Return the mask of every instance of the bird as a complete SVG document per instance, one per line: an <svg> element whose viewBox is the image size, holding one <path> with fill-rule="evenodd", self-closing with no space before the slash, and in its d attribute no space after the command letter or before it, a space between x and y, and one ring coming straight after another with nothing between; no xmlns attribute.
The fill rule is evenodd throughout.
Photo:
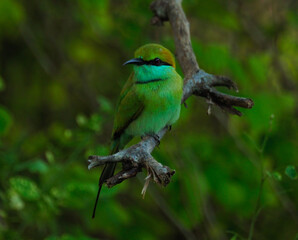
<svg viewBox="0 0 298 240"><path fill-rule="evenodd" d="M181 100L183 92L183 80L176 70L175 57L168 49L159 44L154 43L150 43L140 47L135 51L134 58L125 62L123 65L133 65L133 70L130 75L121 92L116 109L112 134L110 154L116 153L125 147L133 138L138 136L142 137L150 135L156 138L159 131L166 126L171 127L178 119L180 115L181 105ZM94 219L99 196L102 186L107 179L113 176L116 167L116 163L106 163L99 180L99 186L92 217Z"/></svg>

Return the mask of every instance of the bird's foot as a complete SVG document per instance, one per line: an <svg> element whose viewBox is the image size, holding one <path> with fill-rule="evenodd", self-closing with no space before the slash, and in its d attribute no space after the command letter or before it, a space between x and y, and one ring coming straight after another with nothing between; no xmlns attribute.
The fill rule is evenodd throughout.
<svg viewBox="0 0 298 240"><path fill-rule="evenodd" d="M168 125L167 127L169 132L170 131L172 130L172 125Z"/></svg>
<svg viewBox="0 0 298 240"><path fill-rule="evenodd" d="M149 133L149 134L144 135L146 136L141 136L141 139L145 139L143 138L147 136L153 137L156 142L157 142L157 146L161 145L160 144L160 138L157 134L153 133Z"/></svg>

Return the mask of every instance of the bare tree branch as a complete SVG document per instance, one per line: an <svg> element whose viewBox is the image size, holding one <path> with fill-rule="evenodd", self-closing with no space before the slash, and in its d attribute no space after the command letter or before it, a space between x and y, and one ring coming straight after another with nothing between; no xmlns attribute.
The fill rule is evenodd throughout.
<svg viewBox="0 0 298 240"><path fill-rule="evenodd" d="M164 21L169 21L172 27L176 48L176 56L185 77L184 82L183 96L181 102L182 104L192 95L194 95L206 98L208 103L216 105L227 112L241 116L241 112L233 107L251 108L254 104L252 100L248 98L238 97L219 92L213 87L222 86L238 91L236 84L228 78L223 76L218 76L207 73L204 70L200 69L191 45L189 25L181 5L181 1L167 0L155 0L150 7L154 14L151 23L155 25L162 25ZM89 169L102 165L106 163L119 162L123 162L123 170L118 173L106 181L108 187L112 187L131 177L135 177L143 168L147 168L148 176L160 185L166 186L170 181L175 171L161 164L154 159L151 154L152 150L160 143L157 139L148 136L138 143L130 147L112 155L106 156L90 156L88 160L89 162ZM168 129L166 126L158 134L159 140L164 136Z"/></svg>

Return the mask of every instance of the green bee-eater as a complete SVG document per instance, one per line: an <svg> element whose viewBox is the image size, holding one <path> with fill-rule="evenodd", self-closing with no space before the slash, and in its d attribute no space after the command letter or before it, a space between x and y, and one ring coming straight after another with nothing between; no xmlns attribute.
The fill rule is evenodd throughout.
<svg viewBox="0 0 298 240"><path fill-rule="evenodd" d="M183 90L183 83L182 79L175 69L175 60L173 55L169 50L158 44L146 44L135 51L135 58L124 63L124 65L133 64L133 71L122 89L116 111L112 136L111 151L111 155L124 148L127 143L135 136L156 135L164 126L170 126L179 118L181 105L181 101ZM102 185L107 179L114 175L116 163L105 164L105 166L99 180L99 188L93 212L94 219L98 199Z"/></svg>

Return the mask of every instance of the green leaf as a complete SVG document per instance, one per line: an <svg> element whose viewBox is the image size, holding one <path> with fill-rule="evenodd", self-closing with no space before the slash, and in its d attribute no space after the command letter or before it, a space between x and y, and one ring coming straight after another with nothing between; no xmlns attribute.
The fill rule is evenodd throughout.
<svg viewBox="0 0 298 240"><path fill-rule="evenodd" d="M8 111L1 107L0 108L0 135L3 135L8 131L12 124L12 118Z"/></svg>
<svg viewBox="0 0 298 240"><path fill-rule="evenodd" d="M297 173L295 167L296 166L290 165L286 167L285 172L286 175L293 180L297 179Z"/></svg>
<svg viewBox="0 0 298 240"><path fill-rule="evenodd" d="M278 172L276 172L278 171L274 172L273 171L272 176L275 180L280 181L282 180L282 175Z"/></svg>
<svg viewBox="0 0 298 240"><path fill-rule="evenodd" d="M96 132L99 132L101 129L102 121L102 117L98 114L92 114L92 116L91 116L89 121L88 122L88 128Z"/></svg>
<svg viewBox="0 0 298 240"><path fill-rule="evenodd" d="M79 126L83 126L87 124L88 120L86 116L82 114L79 114L78 116L77 114L76 121Z"/></svg>
<svg viewBox="0 0 298 240"><path fill-rule="evenodd" d="M65 206L78 209L83 208L85 203L82 200L82 198L87 198L96 194L97 190L97 186L96 185L92 185L91 186L89 182L73 181L69 181L71 182L65 182L64 184L65 188L61 189L52 189L52 195L57 198L60 198L62 204Z"/></svg>
<svg viewBox="0 0 298 240"><path fill-rule="evenodd" d="M21 177L15 177L10 179L10 184L12 189L22 197L23 199L33 201L39 199L40 195L39 190L36 184L31 180L27 178Z"/></svg>
<svg viewBox="0 0 298 240"><path fill-rule="evenodd" d="M23 209L25 204L24 203L20 196L15 190L11 189L8 191L9 203L10 207L13 209L17 210L21 210Z"/></svg>
<svg viewBox="0 0 298 240"><path fill-rule="evenodd" d="M32 161L29 166L29 170L33 173L46 173L48 170L48 166L43 160L39 159L38 160Z"/></svg>
<svg viewBox="0 0 298 240"><path fill-rule="evenodd" d="M248 61L250 68L251 72L253 75L255 81L262 83L266 83L266 82L268 75L268 68L270 60L270 59L269 55L263 54L257 54L259 55L254 55L249 58Z"/></svg>
<svg viewBox="0 0 298 240"><path fill-rule="evenodd" d="M113 108L111 102L106 98L102 96L98 96L97 98L97 102L99 103L101 109L105 112L109 113L113 112Z"/></svg>
<svg viewBox="0 0 298 240"><path fill-rule="evenodd" d="M65 138L70 139L72 136L73 135L71 130L69 129L65 129L64 134Z"/></svg>
<svg viewBox="0 0 298 240"><path fill-rule="evenodd" d="M45 153L46 159L47 159L49 163L53 163L55 160L54 154L50 151L46 151Z"/></svg>
<svg viewBox="0 0 298 240"><path fill-rule="evenodd" d="M18 25L24 18L24 10L21 4L14 0L1 0L0 3L0 24L2 32L0 33L2 33L4 29L4 33L8 31L14 30L16 33L15 29Z"/></svg>
<svg viewBox="0 0 298 240"><path fill-rule="evenodd" d="M237 234L236 234L229 240L237 240Z"/></svg>

